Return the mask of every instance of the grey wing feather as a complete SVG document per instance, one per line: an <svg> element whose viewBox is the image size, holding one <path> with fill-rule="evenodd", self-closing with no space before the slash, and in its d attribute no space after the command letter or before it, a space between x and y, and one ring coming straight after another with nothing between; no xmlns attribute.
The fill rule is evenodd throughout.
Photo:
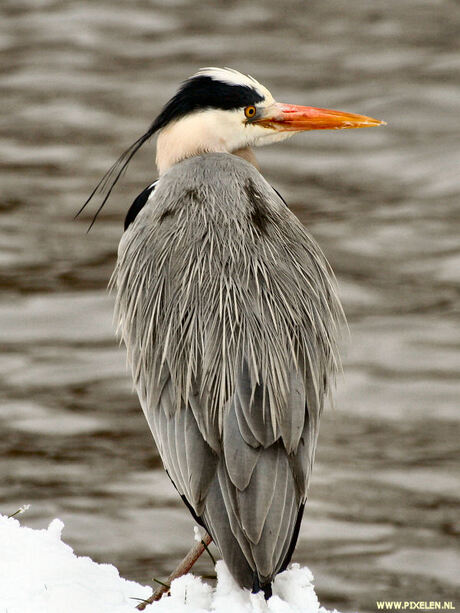
<svg viewBox="0 0 460 613"><path fill-rule="evenodd" d="M277 551L278 540L280 535L284 536L283 542L287 535L292 536L294 525L290 522L292 506L300 504L296 501L296 495L289 469L287 458L280 453L278 460L279 464L276 479L276 492L269 509L259 542L251 547L261 583L269 581L272 576L279 571L283 560L282 555L282 547Z"/></svg>
<svg viewBox="0 0 460 613"><path fill-rule="evenodd" d="M225 464L219 464L221 488L224 504L231 519L227 528L219 537L229 542L226 547L235 546L235 540L239 543L249 565L256 568L260 583L268 582L280 569L294 535L295 521L300 508L305 499L308 479L301 483L292 466L293 462L304 463L305 457L297 458L297 449L292 453L287 452L293 445L291 437L298 441L296 448L304 450L300 443L304 434L308 444L312 440L316 441L316 434L310 437L308 431L310 424L305 403L301 405L297 399L306 395L301 393L298 377L294 375L290 379L293 383L288 399L288 405L293 413L300 413L292 416L292 424L302 423L303 427L300 435L295 428L288 428L286 441L283 436L268 446L264 418L266 411L254 409L264 396L262 388L259 395L247 394L247 372L243 369L236 388L242 393L236 393L228 408L223 426L223 445ZM250 408L251 420L251 439L249 445L240 429L237 414L242 405L234 398L242 399L250 405L241 413L247 415ZM206 500L207 510L211 501ZM244 536L244 548L240 545ZM211 522L215 514L209 516ZM213 532L212 522L209 529Z"/></svg>
<svg viewBox="0 0 460 613"><path fill-rule="evenodd" d="M261 537L270 509L277 503L277 499L280 493L279 489L280 483L280 473L284 471L283 460L280 456L281 451L279 445L273 445L267 449L263 449L260 455L251 479L247 487L241 490L237 488L236 494L239 519L243 530L249 540L256 545L260 542Z"/></svg>
<svg viewBox="0 0 460 613"><path fill-rule="evenodd" d="M251 589L253 585L253 575L255 567L249 563L251 556L249 545L236 524L234 530L230 528L232 517L231 506L225 503L225 475L220 479L214 480L208 492L206 508L203 517L210 532L235 579L242 586ZM222 472L222 463L219 472Z"/></svg>
<svg viewBox="0 0 460 613"><path fill-rule="evenodd" d="M203 437L190 407L182 406L179 410L175 410L176 400L171 390L170 379L163 389L159 402L155 407L143 406L148 421L167 472L180 494L184 496L195 511L198 516L203 512L203 505L208 489L215 474L218 458Z"/></svg>
<svg viewBox="0 0 460 613"><path fill-rule="evenodd" d="M235 406L237 402L235 398L231 402L224 418L223 433L223 449L226 466L229 476L233 484L240 490L247 488L251 479L253 472L262 450L260 444L256 447L246 443L240 429L236 414Z"/></svg>
<svg viewBox="0 0 460 613"><path fill-rule="evenodd" d="M246 438L249 444L266 447L272 445L278 437L274 430L274 426L270 414L270 406L268 400L265 396L267 389L262 383L254 383L251 379L248 365L246 360L244 360L243 367L236 380L236 393L239 401L235 403L235 408L242 433L246 433Z"/></svg>

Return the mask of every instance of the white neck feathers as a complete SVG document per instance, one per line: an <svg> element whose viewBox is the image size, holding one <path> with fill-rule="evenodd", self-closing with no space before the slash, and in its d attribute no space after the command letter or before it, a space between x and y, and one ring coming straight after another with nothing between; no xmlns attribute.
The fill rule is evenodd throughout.
<svg viewBox="0 0 460 613"><path fill-rule="evenodd" d="M173 165L184 159L209 152L227 152L232 153L245 148L249 145L241 120L241 111L223 111L216 109L210 109L201 112L197 112L176 121L165 127L158 136L156 162L160 176Z"/></svg>

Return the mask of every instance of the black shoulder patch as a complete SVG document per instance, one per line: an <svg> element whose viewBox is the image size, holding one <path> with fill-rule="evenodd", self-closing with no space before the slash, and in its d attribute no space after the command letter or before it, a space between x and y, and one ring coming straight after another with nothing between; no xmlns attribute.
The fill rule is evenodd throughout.
<svg viewBox="0 0 460 613"><path fill-rule="evenodd" d="M130 207L124 221L124 228L125 232L129 226L135 219L138 214L145 205L149 197L154 190L156 186L157 182L156 181L148 187L142 192L138 195Z"/></svg>

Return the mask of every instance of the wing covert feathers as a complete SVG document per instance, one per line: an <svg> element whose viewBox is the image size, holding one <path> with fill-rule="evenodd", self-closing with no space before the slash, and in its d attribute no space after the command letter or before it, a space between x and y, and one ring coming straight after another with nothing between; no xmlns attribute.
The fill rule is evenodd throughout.
<svg viewBox="0 0 460 613"><path fill-rule="evenodd" d="M117 288L116 309L118 329L126 345L135 385L161 456L174 485L212 535L235 579L244 587L266 586L289 561L297 536L314 458L321 411L339 365L337 337L343 314L336 294L332 273L319 247L255 168L240 159L226 154L209 154L181 162L162 175L152 195L122 237L113 281Z"/></svg>

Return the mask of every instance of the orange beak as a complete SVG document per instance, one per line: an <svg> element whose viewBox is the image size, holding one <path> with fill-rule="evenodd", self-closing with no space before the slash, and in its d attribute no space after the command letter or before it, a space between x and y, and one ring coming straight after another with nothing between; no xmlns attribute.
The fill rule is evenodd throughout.
<svg viewBox="0 0 460 613"><path fill-rule="evenodd" d="M366 116L334 110L325 109L279 103L275 103L265 110L264 116L259 119L255 119L252 123L278 131L302 131L320 129L345 129L369 127L383 125L387 124L383 121L378 120Z"/></svg>

